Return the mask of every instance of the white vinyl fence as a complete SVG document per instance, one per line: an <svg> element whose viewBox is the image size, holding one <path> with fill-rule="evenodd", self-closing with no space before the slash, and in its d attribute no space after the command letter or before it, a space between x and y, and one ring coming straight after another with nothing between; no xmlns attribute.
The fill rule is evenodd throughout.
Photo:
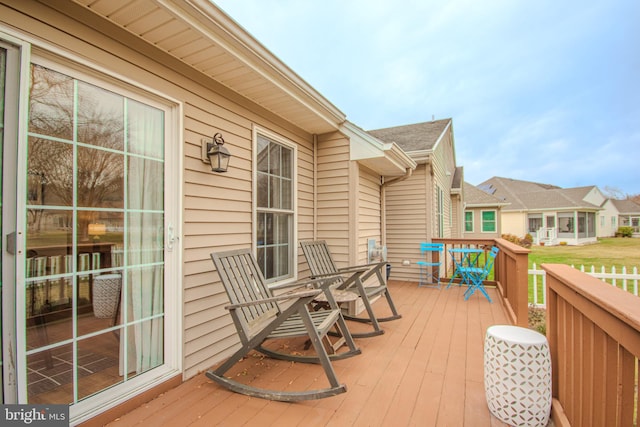
<svg viewBox="0 0 640 427"><path fill-rule="evenodd" d="M637 296L639 295L638 286L640 279L640 275L638 272L638 267L633 267L630 272L625 266L618 270L614 265L608 273L603 265L598 272L593 264L588 271L583 264L579 270L585 273L597 278L613 286L615 286ZM530 291L533 288L532 296L529 297L529 304L540 307L546 307L546 280L545 271L541 269L537 269L536 263L533 263L532 268L527 271L530 277L529 284ZM576 268L573 264L571 267Z"/></svg>

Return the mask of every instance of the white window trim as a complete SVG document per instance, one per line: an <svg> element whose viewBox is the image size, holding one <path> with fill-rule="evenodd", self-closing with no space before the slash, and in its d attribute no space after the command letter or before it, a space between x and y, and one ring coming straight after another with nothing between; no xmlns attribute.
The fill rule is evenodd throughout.
<svg viewBox="0 0 640 427"><path fill-rule="evenodd" d="M480 232L483 233L490 234L497 233L498 231L498 226L497 228L498 223L497 212L496 210L483 210L481 211L480 220ZM493 212L494 214L494 218L495 230L493 231L485 231L484 229L484 225L483 214L486 212Z"/></svg>
<svg viewBox="0 0 640 427"><path fill-rule="evenodd" d="M291 246L292 250L291 261L290 259L292 274L289 278L269 283L268 286L272 286L295 282L298 278L298 270L297 266L298 252L297 242L298 238L298 147L295 143L276 133L253 123L252 130L252 231L252 251L254 255L257 253L257 212L258 208L257 199L257 152L258 134L262 135L293 150L292 193L292 204L293 220Z"/></svg>

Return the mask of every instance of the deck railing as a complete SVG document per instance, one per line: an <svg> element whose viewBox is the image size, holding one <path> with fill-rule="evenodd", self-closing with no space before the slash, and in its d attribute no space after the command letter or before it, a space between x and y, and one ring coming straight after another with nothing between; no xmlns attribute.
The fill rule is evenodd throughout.
<svg viewBox="0 0 640 427"><path fill-rule="evenodd" d="M637 425L638 409L640 399L638 395L638 358L640 354L640 298L604 283L598 279L565 265L555 264L543 264L547 280L547 336L551 350L553 378L552 382L554 402L553 409L556 420L561 420L560 425L627 426Z"/></svg>
<svg viewBox="0 0 640 427"><path fill-rule="evenodd" d="M448 239L432 238L433 243L445 243L445 256L444 269L440 272L441 277L448 278L453 275L453 267L448 250L454 248L479 247L488 249L496 244L500 250L495 260L493 276L487 282L487 286L495 285L500 293L501 300L513 324L526 327L528 323L528 256L529 250L502 239ZM481 259L480 264L485 260Z"/></svg>

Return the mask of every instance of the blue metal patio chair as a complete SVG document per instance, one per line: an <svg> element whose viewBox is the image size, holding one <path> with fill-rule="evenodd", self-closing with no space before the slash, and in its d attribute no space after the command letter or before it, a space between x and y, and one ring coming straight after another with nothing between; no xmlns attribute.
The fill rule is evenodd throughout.
<svg viewBox="0 0 640 427"><path fill-rule="evenodd" d="M470 282L464 273L467 269L464 267L477 267L478 260L481 254L485 253L484 249L476 247L475 248L469 247L462 247L458 248L453 248L449 249L454 269L453 273L446 288L449 289L456 277L460 277L459 286L465 285L469 286Z"/></svg>
<svg viewBox="0 0 640 427"><path fill-rule="evenodd" d="M422 242L420 245L420 250L424 259L419 261L416 263L420 268L420 277L419 286L422 286L440 288L440 268L442 264L442 256L444 252L444 243L432 243Z"/></svg>
<svg viewBox="0 0 640 427"><path fill-rule="evenodd" d="M462 275L468 279L469 285L468 289L465 291L464 296L465 301L469 299L477 289L487 298L487 299L491 304L492 301L485 289L484 282L491 271L496 257L499 251L499 247L493 246L489 252L484 267L461 267L462 271L461 270Z"/></svg>

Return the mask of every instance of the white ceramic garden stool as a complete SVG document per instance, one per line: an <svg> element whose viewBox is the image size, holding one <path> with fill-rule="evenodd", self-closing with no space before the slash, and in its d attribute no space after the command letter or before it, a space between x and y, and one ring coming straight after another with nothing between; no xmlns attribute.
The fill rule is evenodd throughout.
<svg viewBox="0 0 640 427"><path fill-rule="evenodd" d="M502 421L513 426L547 426L549 419L552 400L551 377L551 361L548 342L545 336L530 329L507 325L497 325L487 328L484 351L484 380L487 403L491 413Z"/></svg>

